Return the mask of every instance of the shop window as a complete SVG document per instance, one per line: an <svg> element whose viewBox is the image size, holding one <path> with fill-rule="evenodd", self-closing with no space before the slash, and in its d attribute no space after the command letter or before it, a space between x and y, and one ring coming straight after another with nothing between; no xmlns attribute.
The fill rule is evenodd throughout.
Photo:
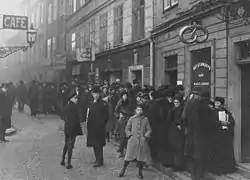
<svg viewBox="0 0 250 180"><path fill-rule="evenodd" d="M245 41L237 43L239 50L240 55L239 53L239 59L242 60L250 58L250 40L246 41Z"/></svg>
<svg viewBox="0 0 250 180"><path fill-rule="evenodd" d="M178 56L176 55L170 55L172 56L165 57L165 70L166 84L175 86L176 84L177 86L177 60Z"/></svg>

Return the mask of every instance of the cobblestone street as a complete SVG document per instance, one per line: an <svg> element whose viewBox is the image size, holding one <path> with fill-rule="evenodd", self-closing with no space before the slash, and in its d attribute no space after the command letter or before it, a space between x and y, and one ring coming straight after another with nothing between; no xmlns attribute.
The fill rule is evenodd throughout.
<svg viewBox="0 0 250 180"><path fill-rule="evenodd" d="M73 164L74 168L71 170L67 170L59 165L62 147L63 145L63 134L62 130L63 122L56 118L43 116L36 120L34 120L29 116L23 113L14 112L12 123L17 129L17 133L11 137L7 137L10 142L5 144L0 144L0 168L0 179L3 180L76 180L118 180L117 176L118 172L122 166L122 161L117 158L117 154L115 148L110 144L105 147L104 158L105 156L105 166L97 169L91 167L94 160L92 153L92 149L86 148L84 136L77 139L75 150L73 156ZM146 180L156 180L171 179L153 169L146 169L144 175ZM136 179L137 168L136 170L135 164L131 164L125 177L120 179Z"/></svg>
<svg viewBox="0 0 250 180"><path fill-rule="evenodd" d="M14 111L12 123L17 129L17 133L14 135L6 138L11 142L3 144L0 144L0 180L119 180L117 176L123 162L119 157L113 144L108 144L105 148L104 152L105 164L103 168L93 168L92 163L94 159L91 148L86 148L85 137L83 136L77 139L72 161L74 168L71 170L67 170L59 165L61 155L61 151L64 142L63 131L63 122L55 116L38 116L38 119L33 119L28 115L24 113L19 113ZM189 180L189 174L185 172L183 173L174 173L170 171L166 174L170 176L166 176L152 168L144 169L144 175L146 180ZM132 180L137 179L136 177L137 169L134 164L131 164L126 173L124 178L120 180ZM234 175L218 177L215 179L222 180L234 179L241 180L247 180L238 174L234 174Z"/></svg>

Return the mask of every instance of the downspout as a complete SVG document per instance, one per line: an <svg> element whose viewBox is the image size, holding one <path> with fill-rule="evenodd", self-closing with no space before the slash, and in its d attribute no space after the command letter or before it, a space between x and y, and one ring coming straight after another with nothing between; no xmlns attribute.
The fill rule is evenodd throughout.
<svg viewBox="0 0 250 180"><path fill-rule="evenodd" d="M155 86L155 60L154 62L155 56L155 44L153 36L151 35L148 40L149 40L150 44L150 86L156 87Z"/></svg>

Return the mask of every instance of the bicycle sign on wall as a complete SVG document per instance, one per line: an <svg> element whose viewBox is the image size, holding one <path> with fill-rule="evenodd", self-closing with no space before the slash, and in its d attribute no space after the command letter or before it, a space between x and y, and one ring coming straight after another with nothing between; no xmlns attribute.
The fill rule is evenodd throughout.
<svg viewBox="0 0 250 180"><path fill-rule="evenodd" d="M193 24L187 25L182 28L181 29L179 33L180 40L185 44L199 43L203 43L208 39L209 35L208 30L203 27L199 24L195 22L191 23Z"/></svg>

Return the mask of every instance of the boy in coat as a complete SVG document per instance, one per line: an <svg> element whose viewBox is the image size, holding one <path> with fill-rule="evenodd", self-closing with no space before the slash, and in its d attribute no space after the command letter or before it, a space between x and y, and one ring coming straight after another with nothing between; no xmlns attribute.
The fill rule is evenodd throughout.
<svg viewBox="0 0 250 180"><path fill-rule="evenodd" d="M103 147L105 146L106 136L106 125L109 119L109 111L107 103L101 99L100 93L101 93L100 87L95 86L97 87L93 87L92 92L93 97L94 101L93 102L89 107L87 115L87 147L92 147L94 151L94 154L96 158L96 160L93 166L94 167L99 167L103 166Z"/></svg>
<svg viewBox="0 0 250 180"><path fill-rule="evenodd" d="M64 120L65 120L64 130L65 138L65 144L63 150L61 162L60 164L63 166L65 166L65 158L67 152L68 154L68 158L66 168L69 169L73 168L71 164L71 160L74 146L76 138L76 136L83 135L83 134L80 123L79 118L78 108L76 103L77 101L77 94L78 93L74 92L70 94L69 98L69 102L66 106L64 110L65 114Z"/></svg>
<svg viewBox="0 0 250 180"><path fill-rule="evenodd" d="M126 152L124 164L122 169L120 173L119 172L119 177L123 177L125 173L126 169L130 161L137 160L139 169L138 174L138 178L143 179L143 173L142 175L143 165L147 162L149 162L151 157L150 152L149 144L148 142L152 131L150 125L148 118L143 115L143 105L139 104L136 108L136 112L134 116L130 118L127 124L126 129L126 134L128 138L127 150Z"/></svg>

